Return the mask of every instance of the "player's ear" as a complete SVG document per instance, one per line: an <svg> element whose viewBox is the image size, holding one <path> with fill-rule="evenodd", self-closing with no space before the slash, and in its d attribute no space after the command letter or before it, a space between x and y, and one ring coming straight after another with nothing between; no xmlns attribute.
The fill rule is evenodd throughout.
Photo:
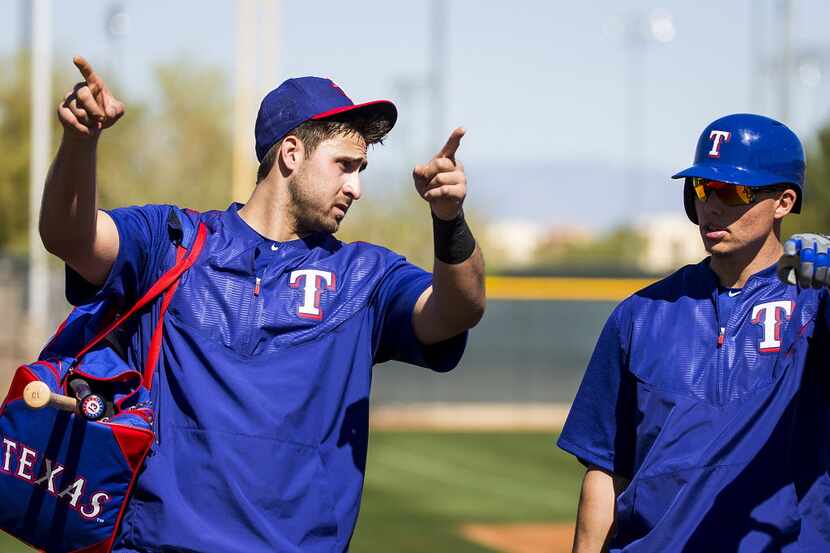
<svg viewBox="0 0 830 553"><path fill-rule="evenodd" d="M287 172L292 173L297 170L304 159L305 150L302 141L294 135L289 135L283 139L278 153L278 157L280 164Z"/></svg>
<svg viewBox="0 0 830 553"><path fill-rule="evenodd" d="M797 197L796 193L792 188L788 188L782 192L776 201L776 206L774 215L775 219L781 219L791 212L795 204Z"/></svg>

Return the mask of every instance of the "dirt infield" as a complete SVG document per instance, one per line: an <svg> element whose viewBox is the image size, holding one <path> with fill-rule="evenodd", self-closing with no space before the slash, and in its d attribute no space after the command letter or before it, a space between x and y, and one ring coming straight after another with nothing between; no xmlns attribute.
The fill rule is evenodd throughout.
<svg viewBox="0 0 830 553"><path fill-rule="evenodd" d="M505 553L571 553L574 531L574 526L569 524L527 523L525 524L465 524L459 530L462 536L466 539L494 550Z"/></svg>
<svg viewBox="0 0 830 553"><path fill-rule="evenodd" d="M565 404L545 403L523 404L481 403L426 403L424 404L392 405L381 405L373 406L370 412L370 424L373 429L380 430L459 431L546 431L557 432L561 430L570 406Z"/></svg>

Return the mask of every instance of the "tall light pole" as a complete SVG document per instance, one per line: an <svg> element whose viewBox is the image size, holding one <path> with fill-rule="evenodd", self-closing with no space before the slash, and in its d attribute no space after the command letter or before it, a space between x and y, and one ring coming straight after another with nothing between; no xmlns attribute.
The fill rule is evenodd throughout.
<svg viewBox="0 0 830 553"><path fill-rule="evenodd" d="M260 79L259 91L261 96L268 92L276 86L278 81L278 70L279 56L278 37L280 24L279 17L280 0L261 0L261 13L259 19L261 27L261 42L259 50L262 55L262 62L258 71Z"/></svg>
<svg viewBox="0 0 830 553"><path fill-rule="evenodd" d="M415 109L416 103L427 85L421 76L415 77L408 75L402 75L395 78L393 85L398 101L399 108L401 113L412 113ZM401 117L396 125L404 127L398 130L396 135L402 146L401 149L404 155L404 163L409 164L416 160L424 152L418 151L419 147L413 137L412 118Z"/></svg>
<svg viewBox="0 0 830 553"><path fill-rule="evenodd" d="M771 107L780 121L792 126L797 126L820 112L823 98L820 87L824 79L825 66L830 62L830 51L824 45L816 46L795 45L793 39L793 24L795 3L791 0L774 0L774 4L769 4L773 9L774 22L770 24L776 26L773 30L776 37L780 37L779 47L772 53L763 54L759 45L756 85L760 82L765 86L758 86L759 90L755 92L753 106L762 110L769 108L766 98L760 95L767 92L766 87L773 91ZM763 17L761 10L754 10L751 4L752 13L756 18L752 32L763 37L767 36L766 28L756 28ZM802 88L813 97L810 103L797 102L797 109L793 110L793 94L798 93ZM762 101L758 102L759 95Z"/></svg>
<svg viewBox="0 0 830 553"><path fill-rule="evenodd" d="M782 43L781 51L780 70L778 77L779 91L779 115L782 121L786 123L789 122L790 114L790 81L793 73L792 66L792 43L791 36L792 4L791 0L778 0L778 20L781 26L780 32Z"/></svg>
<svg viewBox="0 0 830 553"><path fill-rule="evenodd" d="M648 46L654 43L668 43L674 40L676 33L672 17L668 12L657 11L648 16L638 12L632 13L625 19L623 28L625 51L625 85L624 126L625 130L624 147L625 179L626 189L632 191L642 187L643 183L637 183L638 172L643 166L642 154L645 148L646 138L643 131L646 127L646 105L645 86L647 74L646 69L646 57ZM628 194L624 206L627 215L633 213L637 206L633 203L637 195Z"/></svg>
<svg viewBox="0 0 830 553"><path fill-rule="evenodd" d="M19 39L19 49L22 53L27 50L32 46L31 42L32 20L32 3L28 0L19 0L20 12L20 25L21 33Z"/></svg>
<svg viewBox="0 0 830 553"><path fill-rule="evenodd" d="M51 74L52 61L51 56L51 0L32 0L32 32L31 125L29 207L29 260L28 283L28 314L31 344L42 341L46 329L49 300L49 285L47 259L47 254L42 245L38 231L39 209L48 168L51 139L50 115L51 111L50 98L52 85Z"/></svg>
<svg viewBox="0 0 830 553"><path fill-rule="evenodd" d="M256 81L256 0L239 0L237 4L237 22L234 105L232 176L232 201L245 202L253 185L254 187L252 152L251 114L253 110Z"/></svg>
<svg viewBox="0 0 830 553"><path fill-rule="evenodd" d="M269 89L274 86L274 77L277 71L276 37L279 7L279 0L237 0L237 27L234 90L233 145L232 162L232 182L231 193L233 201L246 202L255 185L256 161L253 156L254 148L253 129L256 113L257 75L258 71L262 72L263 80ZM262 39L259 49L257 42L258 37Z"/></svg>
<svg viewBox="0 0 830 553"><path fill-rule="evenodd" d="M129 26L129 18L124 3L119 0L111 3L105 17L105 28L110 50L110 63L115 74L120 77L123 77L124 67L124 40L127 34Z"/></svg>
<svg viewBox="0 0 830 553"><path fill-rule="evenodd" d="M640 14L630 15L626 23L624 39L625 43L625 72L624 121L625 135L623 152L626 165L626 190L632 191L637 189L637 171L643 165L641 159L645 110L645 71L646 40L642 27L643 20ZM635 206L628 200L626 208L630 214ZM633 198L634 194L627 194L626 198Z"/></svg>
<svg viewBox="0 0 830 553"><path fill-rule="evenodd" d="M447 29L449 0L432 0L430 6L429 30L430 44L430 69L429 73L431 96L431 104L427 110L430 118L428 142L440 140L447 131L445 127L447 106L446 95L446 79L449 51L447 40Z"/></svg>
<svg viewBox="0 0 830 553"><path fill-rule="evenodd" d="M747 5L750 13L748 18L750 22L749 33L750 67L752 72L750 80L749 101L753 110L760 113L766 109L766 83L764 79L766 54L766 14L763 8L763 3L752 0L748 0Z"/></svg>

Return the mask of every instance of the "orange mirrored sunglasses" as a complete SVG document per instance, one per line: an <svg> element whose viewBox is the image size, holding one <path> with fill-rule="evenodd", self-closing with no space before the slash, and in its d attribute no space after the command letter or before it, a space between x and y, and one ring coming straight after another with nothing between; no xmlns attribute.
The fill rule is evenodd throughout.
<svg viewBox="0 0 830 553"><path fill-rule="evenodd" d="M692 177L692 184L697 198L706 203L713 191L723 203L730 206L735 206L748 205L754 203L758 198L759 194L766 192L774 192L783 189L776 185L768 187L757 188L741 185L735 185L731 184L699 177Z"/></svg>

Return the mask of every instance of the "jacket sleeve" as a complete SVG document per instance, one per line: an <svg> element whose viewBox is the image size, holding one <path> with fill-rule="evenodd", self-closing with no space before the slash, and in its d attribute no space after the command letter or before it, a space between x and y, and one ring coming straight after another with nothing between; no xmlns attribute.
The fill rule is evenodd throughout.
<svg viewBox="0 0 830 553"><path fill-rule="evenodd" d="M627 344L623 337L629 334L623 332L622 316L624 304L620 304L610 316L601 333L558 442L559 447L575 456L584 464L597 466L618 476L631 477L634 451L634 433L636 426L636 408L634 378L628 371Z"/></svg>
<svg viewBox="0 0 830 553"><path fill-rule="evenodd" d="M107 211L115 223L119 236L119 250L115 261L105 282L99 287L94 286L86 281L70 267L66 266L66 295L68 302L75 306L112 297L120 304L130 304L137 300L157 278L164 266L165 258L172 251L168 228L168 217L172 207L165 205L147 205L121 208Z"/></svg>

